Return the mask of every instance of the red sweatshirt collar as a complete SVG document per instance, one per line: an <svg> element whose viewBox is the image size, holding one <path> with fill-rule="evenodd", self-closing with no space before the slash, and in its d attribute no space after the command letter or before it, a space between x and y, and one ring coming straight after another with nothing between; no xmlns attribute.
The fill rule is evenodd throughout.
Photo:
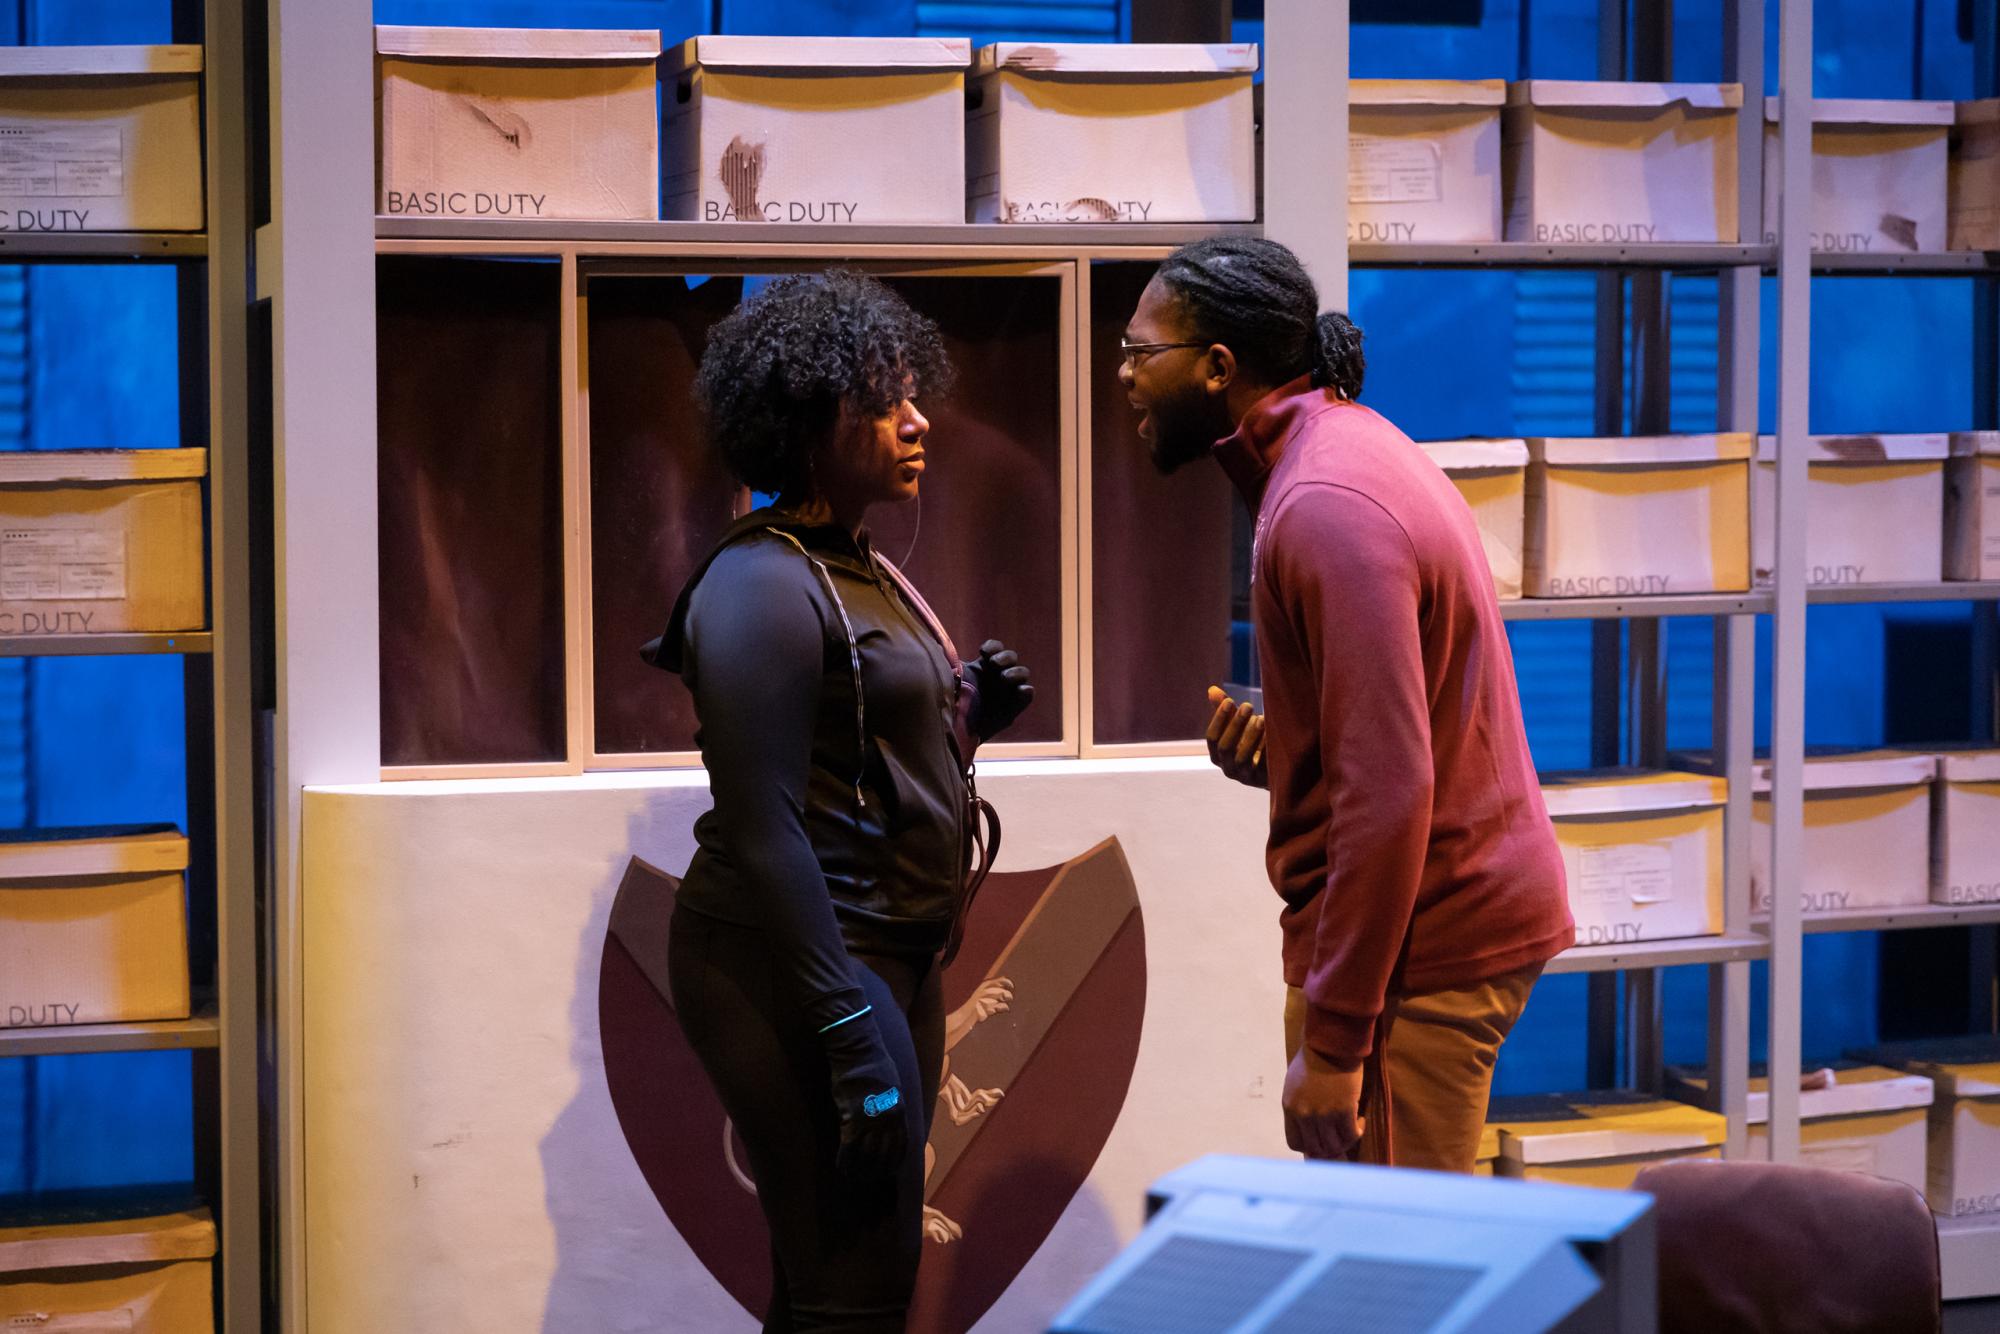
<svg viewBox="0 0 2000 1334"><path fill-rule="evenodd" d="M1214 457L1254 511L1259 507L1268 477L1282 456L1290 439L1313 417L1344 402L1333 389L1312 387L1310 375L1303 375L1261 397L1242 420L1234 433L1213 446Z"/></svg>

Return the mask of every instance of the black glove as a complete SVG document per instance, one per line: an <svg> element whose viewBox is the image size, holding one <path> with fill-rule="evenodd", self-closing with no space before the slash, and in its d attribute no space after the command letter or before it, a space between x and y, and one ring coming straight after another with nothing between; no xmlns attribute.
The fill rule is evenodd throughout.
<svg viewBox="0 0 2000 1334"><path fill-rule="evenodd" d="M832 1094L840 1120L840 1142L835 1163L843 1174L858 1178L888 1177L900 1166L909 1144L904 1103L910 1092L899 1088L899 1078L871 1013L866 1007L822 1030L820 1037L830 1065Z"/></svg>
<svg viewBox="0 0 2000 1334"><path fill-rule="evenodd" d="M1029 682L1030 670L1019 662L1018 655L997 640L989 640L981 645L979 660L964 664L964 671L977 695L971 718L972 727L981 741L988 740L1011 725L1033 700L1034 688Z"/></svg>

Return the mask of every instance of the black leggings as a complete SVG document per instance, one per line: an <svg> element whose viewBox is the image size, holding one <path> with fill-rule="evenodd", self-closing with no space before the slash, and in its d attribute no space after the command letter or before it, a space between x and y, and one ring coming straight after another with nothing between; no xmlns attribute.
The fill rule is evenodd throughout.
<svg viewBox="0 0 2000 1334"><path fill-rule="evenodd" d="M842 1334L901 1334L913 1292L921 1250L926 1142L943 1060L943 1018L938 971L932 960L857 956L855 973L902 1082L909 1151L894 1179L860 1188L834 1170L838 1131L827 1062L803 1010L783 987L762 933L681 908L673 915L669 947L670 988L678 1020L743 1142L771 1237L774 1289L764 1328L768 1334L838 1331Z"/></svg>

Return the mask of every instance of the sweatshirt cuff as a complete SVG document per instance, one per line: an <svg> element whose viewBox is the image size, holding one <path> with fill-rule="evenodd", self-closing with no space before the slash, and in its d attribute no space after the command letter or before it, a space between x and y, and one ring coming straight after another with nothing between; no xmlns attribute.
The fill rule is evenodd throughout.
<svg viewBox="0 0 2000 1334"><path fill-rule="evenodd" d="M1339 1066L1350 1069L1359 1065L1372 1052L1376 1022L1375 1016L1362 1018L1325 1009L1308 1002L1303 1031L1303 1040L1317 1055Z"/></svg>

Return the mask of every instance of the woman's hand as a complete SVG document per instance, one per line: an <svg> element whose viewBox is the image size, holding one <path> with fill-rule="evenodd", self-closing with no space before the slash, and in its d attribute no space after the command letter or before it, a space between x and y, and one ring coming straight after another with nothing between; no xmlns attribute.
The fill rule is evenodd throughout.
<svg viewBox="0 0 2000 1334"><path fill-rule="evenodd" d="M964 671L977 696L969 721L980 741L989 740L1012 724L1032 701L1034 694L1029 669L1020 663L1016 653L996 639L982 643L978 660L964 664Z"/></svg>

